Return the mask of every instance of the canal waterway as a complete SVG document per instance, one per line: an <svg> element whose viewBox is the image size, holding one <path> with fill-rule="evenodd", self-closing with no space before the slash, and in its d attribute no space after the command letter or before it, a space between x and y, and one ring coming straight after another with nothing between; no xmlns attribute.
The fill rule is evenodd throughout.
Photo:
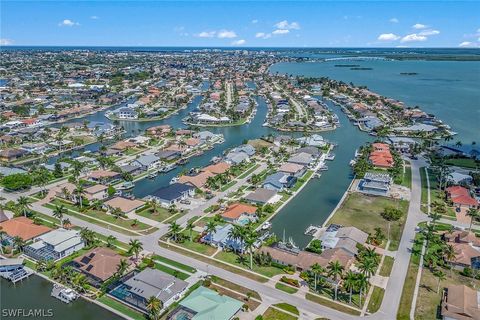
<svg viewBox="0 0 480 320"><path fill-rule="evenodd" d="M0 277L0 295L2 314L1 319L19 319L23 316L7 316L8 312L12 312L16 309L21 309L24 314L28 314L32 310L42 310L43 317L24 317L31 319L37 319L44 318L76 320L97 319L119 320L123 318L95 304L82 299L77 299L74 303L66 304L50 296L50 292L53 286L52 283L38 276L34 275L15 284L14 284Z"/></svg>

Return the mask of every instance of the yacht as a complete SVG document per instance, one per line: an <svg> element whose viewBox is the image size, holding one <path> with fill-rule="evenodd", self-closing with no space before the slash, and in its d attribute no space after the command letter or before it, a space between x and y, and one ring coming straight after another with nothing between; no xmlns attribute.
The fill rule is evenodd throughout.
<svg viewBox="0 0 480 320"><path fill-rule="evenodd" d="M263 223L261 227L261 230L266 230L270 229L272 225L271 223L267 221L268 222Z"/></svg>
<svg viewBox="0 0 480 320"><path fill-rule="evenodd" d="M179 178L178 177L174 177L170 180L170 184L173 184L178 182L179 180Z"/></svg>
<svg viewBox="0 0 480 320"><path fill-rule="evenodd" d="M130 181L127 181L119 185L116 189L119 190L127 190L132 189L135 185L134 183Z"/></svg>

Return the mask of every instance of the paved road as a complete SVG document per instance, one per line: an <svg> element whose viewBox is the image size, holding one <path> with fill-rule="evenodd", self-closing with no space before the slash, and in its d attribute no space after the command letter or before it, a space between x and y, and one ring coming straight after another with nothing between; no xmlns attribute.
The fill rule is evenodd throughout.
<svg viewBox="0 0 480 320"><path fill-rule="evenodd" d="M382 320L387 319L396 319L404 284L408 269L413 241L415 237L415 229L418 223L428 220L428 216L421 211L421 178L419 168L427 165L423 159L421 160L411 161L412 177L412 186L411 197L408 211L408 215L399 247L387 286L385 292L381 307L377 313L376 313L365 318Z"/></svg>

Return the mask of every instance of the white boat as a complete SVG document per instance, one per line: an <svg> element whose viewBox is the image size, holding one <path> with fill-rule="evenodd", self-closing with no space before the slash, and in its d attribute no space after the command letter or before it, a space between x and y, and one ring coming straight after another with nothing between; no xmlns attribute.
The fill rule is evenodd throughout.
<svg viewBox="0 0 480 320"><path fill-rule="evenodd" d="M261 230L266 230L270 229L272 225L271 223L267 221L268 222L263 223L261 227Z"/></svg>
<svg viewBox="0 0 480 320"><path fill-rule="evenodd" d="M56 298L63 302L68 303L72 302L73 301L78 298L78 296L76 292L69 288L66 288L61 286L57 284L54 284L54 285L51 292L51 296Z"/></svg>
<svg viewBox="0 0 480 320"><path fill-rule="evenodd" d="M152 172L150 173L149 173L147 177L150 179L154 179L157 175L157 172Z"/></svg>
<svg viewBox="0 0 480 320"><path fill-rule="evenodd" d="M131 189L136 185L132 182L130 181L126 181L128 182L125 182L119 185L116 189L119 190L127 190Z"/></svg>
<svg viewBox="0 0 480 320"><path fill-rule="evenodd" d="M356 161L352 159L349 164L351 165L349 166L354 166L356 163Z"/></svg>
<svg viewBox="0 0 480 320"><path fill-rule="evenodd" d="M333 161L335 158L335 154L333 153L328 153L325 159L331 161Z"/></svg>
<svg viewBox="0 0 480 320"><path fill-rule="evenodd" d="M174 183L178 182L179 178L178 177L174 177L170 180L170 184L174 184Z"/></svg>
<svg viewBox="0 0 480 320"><path fill-rule="evenodd" d="M327 171L328 170L328 166L326 165L322 165L319 169L319 171Z"/></svg>

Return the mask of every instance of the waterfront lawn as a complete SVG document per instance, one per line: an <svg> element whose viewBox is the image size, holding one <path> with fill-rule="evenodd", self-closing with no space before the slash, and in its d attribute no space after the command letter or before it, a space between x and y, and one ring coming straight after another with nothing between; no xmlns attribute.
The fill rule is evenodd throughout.
<svg viewBox="0 0 480 320"><path fill-rule="evenodd" d="M289 294L293 294L299 291L298 290L298 289L291 287L282 283L279 282L275 284L275 288L283 291Z"/></svg>
<svg viewBox="0 0 480 320"><path fill-rule="evenodd" d="M138 212L136 212L137 215L150 219L161 222L173 216L173 214L168 211L169 210L159 206L157 206L156 212L154 215L153 210L150 206L146 206L148 207L144 208Z"/></svg>
<svg viewBox="0 0 480 320"><path fill-rule="evenodd" d="M404 213L398 221L390 223L390 250L396 250L400 240L407 214L408 206L408 201L404 200L397 200L385 197L373 196L366 195L359 193L350 193L331 219L327 222L330 224L338 224L346 226L354 226L365 232L373 234L376 227L380 227L386 236L388 233L388 222L382 218L381 214L385 208L391 206L399 209Z"/></svg>
<svg viewBox="0 0 480 320"><path fill-rule="evenodd" d="M238 255L232 252L220 251L215 256L216 259L232 264L245 269L250 270L249 265L250 267L250 259L249 255L245 255L244 258L245 262L244 263L240 260ZM253 269L252 271L260 274L270 278L276 275L282 274L286 273L282 269L272 266L259 266L253 263Z"/></svg>
<svg viewBox="0 0 480 320"><path fill-rule="evenodd" d="M385 256L381 269L379 273L382 276L386 277L390 276L391 271L393 266L394 260L395 259L389 256Z"/></svg>
<svg viewBox="0 0 480 320"><path fill-rule="evenodd" d="M294 320L298 319L298 318L291 315L283 312L271 307L269 307L265 312L262 317L263 320Z"/></svg>
<svg viewBox="0 0 480 320"><path fill-rule="evenodd" d="M385 291L383 288L377 287L375 286L372 293L369 304L367 310L368 312L373 313L377 312L380 307L381 306Z"/></svg>
<svg viewBox="0 0 480 320"><path fill-rule="evenodd" d="M310 178L313 175L314 171L312 170L308 170L304 175L303 177L299 178L295 185L291 189L292 192L298 191Z"/></svg>
<svg viewBox="0 0 480 320"><path fill-rule="evenodd" d="M108 306L133 319L138 320L143 320L147 319L146 316L139 312L130 308L124 304L117 301L110 297L106 295L103 295L103 296L97 299L97 301Z"/></svg>

